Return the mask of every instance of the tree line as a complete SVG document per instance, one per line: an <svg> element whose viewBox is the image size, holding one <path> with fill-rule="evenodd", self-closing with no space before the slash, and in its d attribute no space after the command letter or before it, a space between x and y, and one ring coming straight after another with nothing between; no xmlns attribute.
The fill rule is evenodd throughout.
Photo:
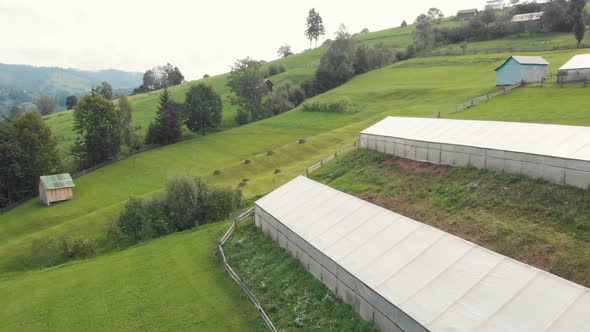
<svg viewBox="0 0 590 332"><path fill-rule="evenodd" d="M572 32L579 46L584 37L586 23L585 0L553 0L546 4L530 3L519 4L517 1L512 8L502 15L497 15L496 11L488 10L481 12L479 16L470 20L468 24L458 27L446 28L437 26L444 16L437 8L432 8L425 14L418 16L415 22L416 27L414 37L413 50L419 52L427 51L438 45L453 44L461 43L462 48L465 53L468 41L486 41L523 33ZM544 12L542 20L516 23L510 21L514 15L536 12Z"/></svg>
<svg viewBox="0 0 590 332"><path fill-rule="evenodd" d="M169 63L165 65L155 67L146 71L143 76L143 84L133 90L133 94L143 93L162 89L181 84L184 82L184 76L178 68Z"/></svg>

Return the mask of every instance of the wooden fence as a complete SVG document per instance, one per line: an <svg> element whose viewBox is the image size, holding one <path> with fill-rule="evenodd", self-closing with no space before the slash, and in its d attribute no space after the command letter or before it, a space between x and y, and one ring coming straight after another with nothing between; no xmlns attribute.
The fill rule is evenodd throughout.
<svg viewBox="0 0 590 332"><path fill-rule="evenodd" d="M472 99L466 103L457 105L456 107L456 111L458 112L464 110L464 109L472 107L479 103L493 98L499 95L502 95L516 88L523 86L523 83L519 83L506 87L504 87L500 90Z"/></svg>
<svg viewBox="0 0 590 332"><path fill-rule="evenodd" d="M310 173L324 166L324 164L328 162L342 154L355 149L359 147L359 142L355 141L353 145L349 146L346 147L340 150L335 152L326 158L322 160L319 161L313 165L307 168L306 171L305 176L308 177Z"/></svg>
<svg viewBox="0 0 590 332"><path fill-rule="evenodd" d="M255 297L231 266L225 254L223 247L225 243L231 236L234 232L237 227L238 223L245 218L253 215L254 211L254 207L253 207L232 218L234 222L220 240L218 244L218 248L221 255L223 259L224 266L226 270L232 278L240 287L248 297L255 306L270 331L277 332L277 330L268 316L265 312L257 298Z"/></svg>

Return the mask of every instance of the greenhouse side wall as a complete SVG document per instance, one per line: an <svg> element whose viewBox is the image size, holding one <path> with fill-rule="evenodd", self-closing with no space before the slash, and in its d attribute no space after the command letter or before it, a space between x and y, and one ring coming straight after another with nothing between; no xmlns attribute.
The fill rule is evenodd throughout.
<svg viewBox="0 0 590 332"><path fill-rule="evenodd" d="M325 255L256 204L255 209L255 223L259 228L281 247L287 250L304 264L306 270L328 287L336 296L349 305L365 320L373 322L380 331L407 332L427 332L425 328L377 293Z"/></svg>
<svg viewBox="0 0 590 332"><path fill-rule="evenodd" d="M393 137L373 135L362 133L360 137L360 148L372 150L411 160L461 167L471 167L496 171L525 176L534 179L542 179L555 184L568 185L590 190L590 162L586 161L553 157L517 152L505 151L475 147L419 141Z"/></svg>

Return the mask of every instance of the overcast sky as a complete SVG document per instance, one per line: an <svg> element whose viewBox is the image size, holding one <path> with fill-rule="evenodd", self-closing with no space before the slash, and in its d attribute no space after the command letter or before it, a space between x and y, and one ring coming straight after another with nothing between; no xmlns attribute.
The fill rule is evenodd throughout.
<svg viewBox="0 0 590 332"><path fill-rule="evenodd" d="M448 16L460 9L483 7L485 0L420 0L398 1L365 0L361 1L331 0L258 0L240 1L218 0L211 1L163 0L92 0L0 0L0 63L69 67L92 70L112 68L133 71L144 71L154 66L170 62L179 67L188 80L207 74L225 73L236 59L247 56L257 59L271 60L277 57L276 51L281 44L290 44L295 52L300 52L309 45L303 34L307 13L310 8L315 8L323 18L326 31L324 38L331 38L341 23L348 26L350 32L357 32L366 27L372 31L398 26L404 20L411 22L421 13L432 7L438 7Z"/></svg>

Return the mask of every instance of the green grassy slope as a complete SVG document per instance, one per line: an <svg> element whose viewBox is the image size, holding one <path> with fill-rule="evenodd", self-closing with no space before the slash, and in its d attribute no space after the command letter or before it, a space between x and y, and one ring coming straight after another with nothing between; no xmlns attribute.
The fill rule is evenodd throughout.
<svg viewBox="0 0 590 332"><path fill-rule="evenodd" d="M570 45L576 44L572 34L565 34L545 34L533 36L524 35L504 38L499 40L469 43L469 52L492 51L499 48L504 49L516 48L523 49L533 49L541 47L548 47ZM313 77L316 68L327 47L322 46L287 58L275 60L268 63L263 67L264 71L271 64L284 64L288 71L269 78L277 85L287 81L298 84ZM227 74L198 80L170 88L172 96L176 101L183 101L190 85L203 82L212 86L222 97L224 103L222 129L228 129L236 126L234 120L237 110L236 106L231 104L231 93L227 85ZM390 45L398 49L404 49L413 42L414 25L403 28L393 28L360 35L353 38L356 44L373 45L379 43ZM69 150L74 141L72 110L46 116L47 123L60 140L60 151L65 158L69 160ZM134 125L142 127L142 135L146 133L148 125L153 119L157 110L158 91L132 97L132 104L134 109L133 118ZM459 45L449 45L436 48L431 52L460 52ZM452 21L443 21L440 26L445 27L452 27L465 23Z"/></svg>
<svg viewBox="0 0 590 332"><path fill-rule="evenodd" d="M219 223L202 227L196 230L173 235L131 248L127 250L89 260L74 262L55 268L23 274L16 277L0 277L0 331L163 331L253 331L259 326L257 312L235 283L226 273L216 256L216 241L228 227L228 223Z"/></svg>
<svg viewBox="0 0 590 332"><path fill-rule="evenodd" d="M178 173L200 175L215 183L236 186L244 177L251 180L244 189L246 197L262 195L304 171L306 167L337 149L350 143L358 137L358 132L388 115L425 116L441 112L444 116L477 117L478 107L453 115L455 105L494 89L494 68L502 62L508 54L484 54L452 57L422 58L400 63L356 77L350 82L314 99L331 100L344 96L348 96L360 111L354 114L328 114L304 113L298 109L260 122L149 151L91 173L76 180L75 199L49 208L43 207L36 199L0 216L0 289L11 290L11 294L26 293L28 288L46 278L62 268L31 272L30 252L32 239L49 235L57 236L81 234L103 240L107 225L115 219L121 207L130 195L147 196L161 191L168 176ZM513 95L498 97L485 106L496 112L510 112L513 116L529 114L534 108L537 120L550 122L555 110L544 103L552 94L544 93L529 107L512 107L497 109L492 106ZM109 264L101 263L105 256L79 264L99 274L109 274ZM557 67L572 55L584 51L561 51L542 54ZM62 297L58 306L73 306L84 295L75 293L70 297ZM60 275L64 284L80 282L75 272ZM580 112L571 122L590 124L590 116ZM9 309L13 296L0 296L0 307ZM104 298L104 308L117 307L117 298ZM70 316L72 326L85 319L83 313ZM301 72L308 70L298 57L292 57L283 61L300 62ZM33 314L32 307L23 301L19 310ZM158 96L154 94L135 100L151 105L147 100ZM144 246L155 253L162 249L150 243ZM212 176L213 170L223 170L223 176ZM137 305L149 303L150 299L140 298ZM577 105L564 100L563 104L572 109ZM175 316L175 308L161 310ZM177 97L185 87L178 87L174 92ZM31 275L36 275L29 284L23 281ZM297 144L299 138L306 138L307 144ZM248 158L254 163L246 165L242 162ZM213 238L205 238L205 242L214 244ZM145 276L151 282L157 275ZM580 88L579 95L585 95L587 91ZM273 150L276 154L268 156L268 150ZM138 109L137 113L150 111L146 109ZM275 174L277 168L282 172ZM99 247L101 253L105 248Z"/></svg>
<svg viewBox="0 0 590 332"><path fill-rule="evenodd" d="M494 68L505 58L505 54L427 59L423 58L401 63L357 77L347 84L316 98L320 100L330 100L347 95L361 110L355 114L327 114L305 113L297 110L250 125L160 148L138 155L78 179L74 200L49 208L42 207L35 199L0 217L0 272L30 268L27 257L32 237L55 233L81 233L99 237L104 233L105 225L113 220L121 206L130 195L148 195L161 190L168 175L183 173L207 176L212 182L235 186L245 177L252 180L244 189L247 196L264 194L297 174L302 174L306 166L355 139L359 131L387 115L424 116L442 112L444 116L476 118L480 111L478 107L452 115L456 104L494 89ZM538 99L534 107L498 109L494 112L510 112L512 116L528 114L532 109L536 112L535 121L550 121L556 109ZM546 53L547 58L556 65L574 53L570 51ZM581 111L570 121L581 124L589 122L590 114L584 119L579 119L585 114ZM580 105L564 100L562 107L574 109ZM211 176L212 172L218 169L224 172L221 176ZM299 138L307 138L308 144L296 144ZM498 97L489 103L501 103L503 97ZM272 156L265 155L268 149L277 152ZM254 160L251 165L243 165L245 159ZM282 169L280 174L273 174L276 168ZM544 99L552 98L550 94L543 94ZM585 95L585 90L579 90L581 95Z"/></svg>
<svg viewBox="0 0 590 332"><path fill-rule="evenodd" d="M260 302L275 326L280 331L297 331L304 330L327 331L375 331L371 323L362 320L359 316L355 314L351 307L342 302L318 280L305 269L304 265L287 251L279 247L270 238L254 225L252 218L240 224L233 236L226 242L225 249L226 255L232 266Z"/></svg>

